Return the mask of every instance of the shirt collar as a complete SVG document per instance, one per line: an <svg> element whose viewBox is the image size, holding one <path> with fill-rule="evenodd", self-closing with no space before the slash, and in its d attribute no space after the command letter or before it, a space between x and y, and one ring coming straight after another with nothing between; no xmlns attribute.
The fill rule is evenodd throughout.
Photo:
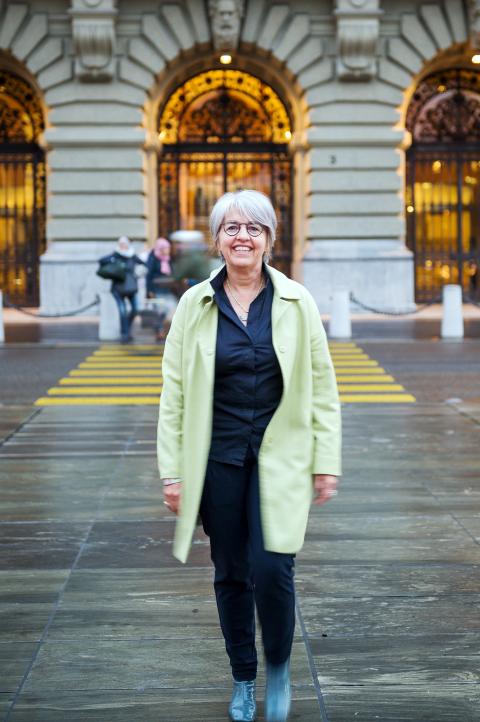
<svg viewBox="0 0 480 722"><path fill-rule="evenodd" d="M263 263L263 270L267 278L267 285L270 281L273 286L275 294L281 298L287 300L299 300L301 297L298 285L282 273L265 263ZM222 287L226 274L226 267L224 263L219 269L214 269L210 276L210 284L206 284L204 294L199 298L199 302L212 299L214 294Z"/></svg>

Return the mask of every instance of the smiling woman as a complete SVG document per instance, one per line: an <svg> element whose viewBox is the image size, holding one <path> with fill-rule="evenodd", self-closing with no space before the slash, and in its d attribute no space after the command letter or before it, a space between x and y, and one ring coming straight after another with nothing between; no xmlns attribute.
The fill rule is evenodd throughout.
<svg viewBox="0 0 480 722"><path fill-rule="evenodd" d="M178 516L173 553L182 561L186 561L198 515L210 542L215 571L214 585L220 620L234 679L229 718L249 722L255 719L255 681L258 661L255 646L255 604L260 620L267 667L266 722L286 722L290 706L289 662L295 622L294 555L303 544L311 500L321 505L334 496L340 465L340 412L334 372L318 310L306 289L267 264L276 236L276 215L268 197L251 189L224 194L216 203L210 217L212 240L225 263L215 275L183 294L166 341L163 364L163 384L158 431L158 455L166 506Z"/></svg>

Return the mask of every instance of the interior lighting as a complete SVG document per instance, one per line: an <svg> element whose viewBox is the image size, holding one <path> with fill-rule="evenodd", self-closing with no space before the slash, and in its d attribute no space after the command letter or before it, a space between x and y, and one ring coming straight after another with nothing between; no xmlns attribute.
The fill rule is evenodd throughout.
<svg viewBox="0 0 480 722"><path fill-rule="evenodd" d="M432 167L432 168L435 173L439 173L441 170L442 165L441 161L437 160L433 162Z"/></svg>
<svg viewBox="0 0 480 722"><path fill-rule="evenodd" d="M292 134L290 130L286 130L284 136L285 134L285 139L288 141L290 141L292 137Z"/></svg>
<svg viewBox="0 0 480 722"><path fill-rule="evenodd" d="M437 87L438 92L445 92L446 90L446 86L442 84Z"/></svg>
<svg viewBox="0 0 480 722"><path fill-rule="evenodd" d="M433 264L431 260L429 259L427 259L425 263L425 268L429 270L432 269Z"/></svg>
<svg viewBox="0 0 480 722"><path fill-rule="evenodd" d="M166 134L164 130L163 130L159 132L158 137L161 142L164 138Z"/></svg>
<svg viewBox="0 0 480 722"><path fill-rule="evenodd" d="M226 65L231 64L232 60L232 56L228 54L222 54L219 59L222 64Z"/></svg>
<svg viewBox="0 0 480 722"><path fill-rule="evenodd" d="M441 277L445 280L449 280L450 278L450 267L446 264L441 267L440 272Z"/></svg>
<svg viewBox="0 0 480 722"><path fill-rule="evenodd" d="M412 205L408 205L407 208L407 212L409 213L413 213L414 211L414 206Z"/></svg>
<svg viewBox="0 0 480 722"><path fill-rule="evenodd" d="M472 63L476 64L480 64L480 54L474 54L472 57Z"/></svg>

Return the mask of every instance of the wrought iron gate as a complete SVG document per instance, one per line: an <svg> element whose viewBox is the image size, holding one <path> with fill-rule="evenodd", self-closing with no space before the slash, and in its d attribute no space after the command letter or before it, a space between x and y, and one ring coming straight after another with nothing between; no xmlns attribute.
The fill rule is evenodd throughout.
<svg viewBox="0 0 480 722"><path fill-rule="evenodd" d="M44 154L39 148L12 144L0 144L0 286L7 294L10 300L18 304L34 306L39 303L38 262L39 256L43 252L45 243L45 167Z"/></svg>
<svg viewBox="0 0 480 722"><path fill-rule="evenodd" d="M273 257L274 266L289 274L292 259L291 196L292 183L291 174L291 160L287 152L233 152L227 150L211 152L207 152L168 151L159 158L159 231L163 236L178 228L200 230L209 238L208 224L211 207L222 193L243 188L252 188L266 193L272 200L279 222Z"/></svg>
<svg viewBox="0 0 480 722"><path fill-rule="evenodd" d="M37 141L44 128L42 110L38 99L31 86L23 79L12 73L0 69L0 287L13 302L23 305L38 305L39 299L38 267L39 257L45 247L45 156Z"/></svg>
<svg viewBox="0 0 480 722"><path fill-rule="evenodd" d="M461 285L465 296L480 301L480 151L474 148L456 147L454 153L444 147L434 148L412 147L407 154L407 229L409 242L415 257L416 299L420 302L440 299L442 286L449 283Z"/></svg>
<svg viewBox="0 0 480 722"><path fill-rule="evenodd" d="M203 231L208 239L208 219L213 204L224 192L247 188L262 191L270 197L276 210L279 223L273 255L273 264L288 274L292 259L292 166L287 143L291 138L290 121L286 107L273 89L258 78L242 71L233 69L214 69L192 77L174 91L159 115L159 136L163 144L158 166L159 210L159 234L166 235L175 229L195 229Z"/></svg>
<svg viewBox="0 0 480 722"><path fill-rule="evenodd" d="M408 110L406 126L412 135L412 144L407 153L406 192L407 244L414 252L416 300L421 302L440 299L442 286L451 283L461 285L465 296L480 301L480 75L478 71L458 68L433 74L424 79L415 91Z"/></svg>

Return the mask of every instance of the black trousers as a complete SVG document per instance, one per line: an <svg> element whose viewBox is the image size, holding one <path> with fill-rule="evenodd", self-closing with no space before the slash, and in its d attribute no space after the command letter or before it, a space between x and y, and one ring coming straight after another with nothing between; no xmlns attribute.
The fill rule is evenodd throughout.
<svg viewBox="0 0 480 722"><path fill-rule="evenodd" d="M215 568L214 585L220 622L234 679L240 681L255 679L257 670L257 656L255 644L255 604L260 622L265 656L271 664L281 664L290 657L295 621L294 555L265 551L260 520L258 464L254 454L250 452L244 466L240 467L211 460L208 463L200 512L205 533L210 537L211 557Z"/></svg>

